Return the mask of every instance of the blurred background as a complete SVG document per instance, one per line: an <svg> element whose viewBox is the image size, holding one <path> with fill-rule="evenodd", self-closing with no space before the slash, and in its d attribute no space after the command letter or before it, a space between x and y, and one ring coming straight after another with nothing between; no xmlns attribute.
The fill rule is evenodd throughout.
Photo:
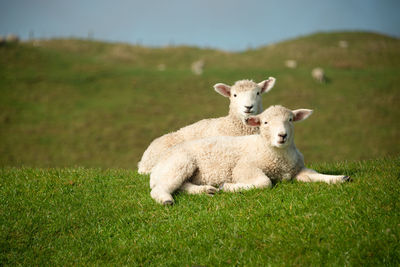
<svg viewBox="0 0 400 267"><path fill-rule="evenodd" d="M356 0L321 1L316 0L250 1L185 1L181 0L163 1L105 1L18 0L14 1L0 1L0 166L64 167L75 166L136 169L137 162L146 148L154 138L204 118L223 116L227 114L229 101L213 91L213 84L220 82L231 84L240 79L250 79L259 82L271 76L277 77L276 85L264 98L264 107L275 104L281 104L293 109L309 108L315 111L310 118L296 126L296 144L303 153L307 163L346 161L395 156L400 154L400 28L400 1Z"/></svg>

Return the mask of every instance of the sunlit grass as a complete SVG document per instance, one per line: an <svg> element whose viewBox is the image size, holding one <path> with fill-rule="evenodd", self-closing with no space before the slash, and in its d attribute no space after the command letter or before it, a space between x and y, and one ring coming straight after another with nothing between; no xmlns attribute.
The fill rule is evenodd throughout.
<svg viewBox="0 0 400 267"><path fill-rule="evenodd" d="M347 174L353 176L353 182L337 185L291 182L279 183L269 190L256 190L240 193L219 193L214 196L181 194L175 195L176 203L171 207L164 207L154 202L149 195L148 177L139 175L135 172L115 169L107 170L79 168L57 169L5 168L0 171L0 264L11 265L121 265L175 265L179 266L206 265L308 265L397 265L400 261L400 209L399 158L372 161L329 164L314 164L313 167L322 172Z"/></svg>

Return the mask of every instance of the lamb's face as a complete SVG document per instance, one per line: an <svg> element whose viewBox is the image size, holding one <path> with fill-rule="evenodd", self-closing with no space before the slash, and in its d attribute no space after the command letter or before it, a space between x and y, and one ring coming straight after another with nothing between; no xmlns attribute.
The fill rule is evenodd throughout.
<svg viewBox="0 0 400 267"><path fill-rule="evenodd" d="M278 148L284 148L288 146L293 143L294 137L294 129L293 122L300 121L305 119L312 114L312 110L305 109L301 109L292 111L284 107L280 106L271 106L258 116L249 117L246 122L248 125L260 127L260 134L266 141L270 146Z"/></svg>
<svg viewBox="0 0 400 267"><path fill-rule="evenodd" d="M285 147L292 142L293 142L294 134L293 119L294 115L290 110L283 107L274 107L270 108L260 115L260 134L268 140L269 144L274 147L281 148Z"/></svg>
<svg viewBox="0 0 400 267"><path fill-rule="evenodd" d="M249 86L246 90L242 90L238 89L233 86L231 89L230 102L230 110L236 114L243 119L245 119L251 115L256 115L262 112L262 107L261 88L255 84L253 86Z"/></svg>
<svg viewBox="0 0 400 267"><path fill-rule="evenodd" d="M259 114L262 110L262 100L261 95L269 91L273 87L275 82L275 78L271 77L269 79L262 82L258 84L252 81L246 80L238 81L231 87L224 84L216 84L214 87L217 92L226 97L229 97L230 101L230 114L233 114L240 118L244 121L251 115L255 115Z"/></svg>

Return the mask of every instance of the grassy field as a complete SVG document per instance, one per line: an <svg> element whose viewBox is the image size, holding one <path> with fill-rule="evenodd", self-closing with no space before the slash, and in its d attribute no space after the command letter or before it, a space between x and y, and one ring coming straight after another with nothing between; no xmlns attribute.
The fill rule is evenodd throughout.
<svg viewBox="0 0 400 267"><path fill-rule="evenodd" d="M254 50L238 53L231 53L187 47L174 47L154 49L126 45L77 40L54 40L0 47L0 166L63 167L83 166L90 167L136 169L136 165L146 147L154 138L204 118L224 116L228 110L228 100L215 93L212 87L217 81L231 84L237 80L248 78L260 81L272 76L277 78L276 87L264 99L264 105L281 104L291 108L310 108L316 110L311 118L296 128L296 143L304 154L307 162L331 162L347 160L356 160L398 155L400 148L399 122L400 112L400 40L379 35L366 33L336 33L332 34L317 34ZM310 71L317 66L323 67L330 81L325 84L318 84L311 79ZM193 75L190 70L191 62L203 58L206 64L203 76ZM284 66L285 59L294 59L298 61L298 69L289 69ZM338 47L339 40L347 40L350 46L346 49ZM165 64L166 71L156 70L159 64Z"/></svg>
<svg viewBox="0 0 400 267"><path fill-rule="evenodd" d="M321 33L238 53L188 47L147 48L138 46L82 40L47 40L0 46L0 265L152 265L156 266L229 265L297 265L301 266L318 265L400 265L400 259L400 40L376 34L351 32L347 33ZM311 184L292 182L279 183L270 190L254 190L237 194L219 193L213 197L176 194L174 207L164 207L155 203L149 196L148 176L137 175L136 165L146 147L154 138L203 118L224 116L228 110L228 101L213 91L212 85L219 82L231 84L240 79L263 80L271 75L278 79L275 88L264 97L264 107L274 104L282 104L290 108L309 108L315 111L310 118L296 126L296 144L304 155L307 165L325 173L351 175L354 182L339 185ZM323 67L329 79L324 85L313 81L310 74L313 67ZM202 76L191 74L190 64L202 58L206 65ZM283 66L286 59L297 59L298 67L292 70ZM349 48L338 47L339 40L348 40ZM164 71L157 70L160 64L167 66Z"/></svg>
<svg viewBox="0 0 400 267"><path fill-rule="evenodd" d="M46 169L18 168L4 168L0 170L1 181L0 192L0 264L11 265L79 265L190 266L199 265L208 266L231 265L256 266L281 265L314 266L318 265L397 266L400 262L400 157L390 159L373 160L354 163L318 164L313 165L318 171L351 175L354 182L337 185L291 182L279 183L270 190L254 190L242 193L218 193L214 196L177 194L175 206L166 207L156 204L149 196L148 179L132 171L120 169L107 170L80 168Z"/></svg>

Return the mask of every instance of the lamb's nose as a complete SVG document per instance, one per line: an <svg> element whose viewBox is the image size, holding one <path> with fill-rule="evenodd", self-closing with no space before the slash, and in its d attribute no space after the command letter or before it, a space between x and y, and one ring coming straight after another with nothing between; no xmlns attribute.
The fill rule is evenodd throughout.
<svg viewBox="0 0 400 267"><path fill-rule="evenodd" d="M287 135L285 132L284 134L280 133L277 135L283 138L286 138L287 136Z"/></svg>
<svg viewBox="0 0 400 267"><path fill-rule="evenodd" d="M253 106L253 105L249 106L245 106L246 109L250 110Z"/></svg>

